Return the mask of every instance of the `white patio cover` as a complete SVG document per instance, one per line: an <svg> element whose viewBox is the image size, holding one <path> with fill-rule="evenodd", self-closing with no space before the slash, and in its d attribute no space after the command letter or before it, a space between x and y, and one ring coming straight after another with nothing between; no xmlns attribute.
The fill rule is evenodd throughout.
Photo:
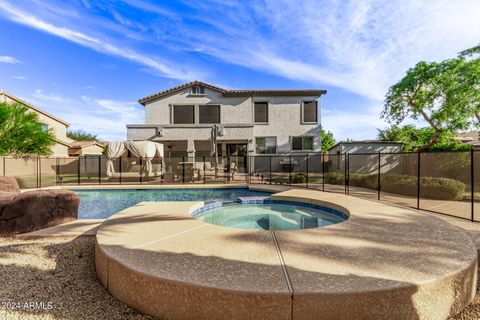
<svg viewBox="0 0 480 320"><path fill-rule="evenodd" d="M111 141L113 142L108 142L107 155L106 170L106 174L108 177L112 177L114 172L115 172L113 161L121 156L125 151L125 147L123 142L117 141Z"/></svg>
<svg viewBox="0 0 480 320"><path fill-rule="evenodd" d="M115 171L114 169L113 160L121 156L125 151L127 149L136 157L144 159L145 161L142 169L148 177L152 172L152 165L151 160L156 156L161 157L163 162L164 151L163 144L151 142L152 141L136 141L129 140L122 142L108 142L107 176L112 177Z"/></svg>
<svg viewBox="0 0 480 320"><path fill-rule="evenodd" d="M131 151L134 156L139 158L143 158L145 161L142 169L145 173L147 177L152 173L152 165L151 160L157 154L157 149L154 142L149 141L136 141L128 140L124 142L126 148Z"/></svg>

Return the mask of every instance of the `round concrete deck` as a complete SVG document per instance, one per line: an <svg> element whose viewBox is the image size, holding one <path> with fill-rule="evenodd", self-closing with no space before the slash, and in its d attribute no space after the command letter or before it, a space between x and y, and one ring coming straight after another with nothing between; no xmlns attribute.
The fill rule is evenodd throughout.
<svg viewBox="0 0 480 320"><path fill-rule="evenodd" d="M476 290L477 252L473 242L462 230L438 218L405 209L351 197L308 190L292 190L272 195L274 199L299 201L330 206L351 216L343 223L321 228L292 231L250 231L210 225L191 217L190 213L204 204L200 202L144 202L118 213L104 222L97 233L96 266L100 280L113 296L142 312L163 318L190 319L443 319L462 310L472 299Z"/></svg>

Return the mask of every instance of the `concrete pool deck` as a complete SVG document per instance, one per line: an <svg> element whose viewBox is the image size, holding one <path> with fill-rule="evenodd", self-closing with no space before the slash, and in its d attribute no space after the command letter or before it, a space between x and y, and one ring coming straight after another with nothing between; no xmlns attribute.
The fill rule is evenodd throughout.
<svg viewBox="0 0 480 320"><path fill-rule="evenodd" d="M203 202L144 202L129 208L107 219L97 231L96 257L97 273L102 283L114 297L143 312L163 318L243 319L248 318L279 319L443 319L462 310L475 295L477 268L477 252L474 243L464 231L439 218L406 208L397 207L343 195L303 189L295 189L272 195L273 199L298 201L326 205L350 215L348 221L322 228L291 231L250 231L210 225L191 217L191 212L201 206Z"/></svg>

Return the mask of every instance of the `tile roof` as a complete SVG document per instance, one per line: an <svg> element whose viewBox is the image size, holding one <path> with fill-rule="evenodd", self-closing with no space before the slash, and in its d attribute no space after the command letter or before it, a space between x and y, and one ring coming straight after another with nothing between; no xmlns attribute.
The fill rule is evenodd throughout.
<svg viewBox="0 0 480 320"><path fill-rule="evenodd" d="M318 96L326 93L326 90L314 89L305 89L285 90L287 89L272 90L268 89L264 90L249 90L241 89L229 90L218 87L201 81L196 80L171 88L167 89L140 99L138 101L140 104L144 105L149 102L161 97L166 96L170 94L196 85L200 85L210 89L221 93L225 96L245 96L258 94L259 95L267 95L290 96Z"/></svg>
<svg viewBox="0 0 480 320"><path fill-rule="evenodd" d="M69 147L74 148L81 148L90 146L95 144L101 147L105 146L101 143L97 141L74 141L69 144Z"/></svg>

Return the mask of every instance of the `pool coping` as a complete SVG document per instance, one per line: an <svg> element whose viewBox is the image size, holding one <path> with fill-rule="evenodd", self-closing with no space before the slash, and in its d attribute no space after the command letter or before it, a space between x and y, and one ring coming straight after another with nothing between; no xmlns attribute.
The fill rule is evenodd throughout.
<svg viewBox="0 0 480 320"><path fill-rule="evenodd" d="M298 201L313 204L327 205L350 214L348 221L320 228L290 231L251 231L208 225L190 216L192 212L205 204L201 202L169 204L169 210L164 203L144 203L134 208L130 208L106 220L97 232L96 245L96 267L100 280L113 296L143 312L160 317L185 317L212 318L226 317L237 319L254 315L258 317L276 319L300 319L315 316L322 319L370 318L387 316L391 319L443 319L462 310L473 298L476 288L477 252L472 240L460 229L441 219L410 210L343 195L327 194L317 191L296 189L272 195L272 199ZM218 261L233 275L226 274L227 283L220 281L210 268L182 270L184 264L194 266L203 261ZM280 278L284 279L285 287L267 293L258 289L258 282L268 281L269 277L276 279L272 286L277 286ZM259 269L266 278L256 278L253 273L247 277L241 271ZM247 243L255 250L244 247L239 239L248 239ZM438 258L443 256L449 257L440 266ZM276 263L269 259L277 255ZM383 264L391 260L396 264ZM258 310L259 303L265 310ZM210 306L205 308L206 300ZM165 298L155 299L160 295Z"/></svg>

